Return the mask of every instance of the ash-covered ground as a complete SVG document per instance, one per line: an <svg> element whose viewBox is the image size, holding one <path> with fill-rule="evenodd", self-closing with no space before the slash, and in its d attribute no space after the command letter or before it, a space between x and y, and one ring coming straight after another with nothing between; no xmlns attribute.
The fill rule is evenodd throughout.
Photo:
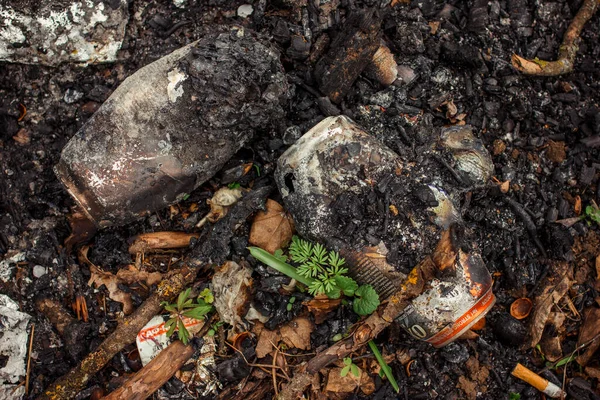
<svg viewBox="0 0 600 400"><path fill-rule="evenodd" d="M540 350L520 347L531 333L530 320L510 320L509 307L516 297L534 297L547 278L558 272L551 267L561 261L575 269L567 296L572 307L561 331L547 326L543 335L560 339L564 357L574 352L585 311L598 305L598 224L586 214L586 207L600 202L600 16L594 16L583 30L573 73L557 77L527 77L512 69L511 54L554 60L566 28L583 1L529 2L523 0L425 1L255 1L250 16L237 16L242 1L199 0L146 2L131 0L125 37L115 63L83 66L65 63L55 67L0 63L0 292L15 300L36 325L32 353L29 398L34 398L97 346L117 324L122 305L88 286L89 268L64 246L71 231L68 219L75 204L52 172L63 147L125 78L143 66L201 37L216 24L254 29L279 49L290 89L285 118L261 130L214 178L191 193L179 206L161 210L140 221L99 231L89 243L88 261L112 273L131 262L128 239L142 232L174 230L191 232L209 209L206 202L219 187L237 181L244 187L257 180L271 183L278 157L304 133L327 116L345 114L399 155L420 162L419 149L436 137L444 126L467 123L492 156L495 178L481 187L455 190L467 238L480 253L493 277L497 301L477 339L459 341L439 350L414 339L394 324L378 338L401 387L400 399L506 399L517 392L524 399L542 399L540 392L509 375L517 361L541 371L546 363ZM364 74L358 77L341 102L332 103L320 91L315 67L351 14L374 8L382 36L399 66L399 81L386 88ZM388 261L404 273L414 261L397 244L394 218L372 217L386 214L390 204L407 205L407 199L394 199L392 188L373 195L342 200L337 211L348 235L360 235L365 244L389 243ZM69 308L77 294L86 297L90 325L84 343L67 343L34 305L39 298L53 298ZM558 369L548 369L547 375L561 386L565 372L568 393L575 399L598 399L598 377L572 362ZM134 344L124 349L90 382L89 388L115 388L115 377L140 369ZM343 306L328 320L316 326L310 338L313 351L347 329L358 318ZM247 258L249 220L228 244L231 258ZM272 303L273 278L253 261L260 300ZM351 397L379 399L396 398L389 384L374 375L375 391L367 396L357 390ZM285 310L290 296L282 296L283 308L275 304L272 325L288 322L303 310L298 306ZM188 398L189 394L173 379L155 398ZM124 289L132 294L133 306L139 306L152 289L136 284ZM153 265L159 271L168 267L170 254ZM243 176L234 173L247 162L256 165ZM231 350L224 348L216 363L232 357ZM450 186L459 186L439 163ZM597 358L588 364L598 372ZM271 198L282 200L275 190Z"/></svg>

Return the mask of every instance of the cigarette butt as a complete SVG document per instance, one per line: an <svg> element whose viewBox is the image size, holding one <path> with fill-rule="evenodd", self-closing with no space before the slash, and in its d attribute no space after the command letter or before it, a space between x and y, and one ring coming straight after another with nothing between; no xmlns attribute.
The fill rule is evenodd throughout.
<svg viewBox="0 0 600 400"><path fill-rule="evenodd" d="M562 389L553 383L548 381L519 363L517 364L513 371L512 370L512 375L528 383L532 386L549 396L553 398L557 398L565 396L566 394Z"/></svg>

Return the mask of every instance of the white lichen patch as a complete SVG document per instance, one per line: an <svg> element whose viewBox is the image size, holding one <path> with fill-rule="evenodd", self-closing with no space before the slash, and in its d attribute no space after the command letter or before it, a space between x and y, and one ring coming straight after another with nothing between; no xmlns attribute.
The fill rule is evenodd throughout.
<svg viewBox="0 0 600 400"><path fill-rule="evenodd" d="M26 367L27 340L28 336L27 325L31 317L27 314L20 312L18 304L8 297L4 295L0 295L0 336L3 338L0 342L0 354L5 360L4 366L0 370L0 382L4 384L7 383L18 383L25 377Z"/></svg>
<svg viewBox="0 0 600 400"><path fill-rule="evenodd" d="M127 0L122 0L118 8L112 9L101 2L97 4L88 0L75 0L63 8L59 8L50 2L33 11L27 4L15 8L0 3L0 61L27 63L39 63L49 65L57 65L64 62L97 63L104 62L114 62L122 43L128 18Z"/></svg>
<svg viewBox="0 0 600 400"><path fill-rule="evenodd" d="M184 90L181 84L187 79L187 75L183 72L177 68L176 68L168 72L168 77L167 94L170 102L175 103L179 97L183 96Z"/></svg>
<svg viewBox="0 0 600 400"><path fill-rule="evenodd" d="M25 260L25 252L20 252L4 259L0 263L0 280L6 283L10 281L12 277L12 273L16 264L17 263Z"/></svg>

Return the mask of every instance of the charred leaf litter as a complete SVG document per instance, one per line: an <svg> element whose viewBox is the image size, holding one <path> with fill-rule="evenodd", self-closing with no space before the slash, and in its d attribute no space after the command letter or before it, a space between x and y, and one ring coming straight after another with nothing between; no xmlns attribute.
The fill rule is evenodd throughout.
<svg viewBox="0 0 600 400"><path fill-rule="evenodd" d="M597 14L584 26L573 73L556 77L527 77L512 68L511 54L554 60L566 28L584 2L564 1L535 4L521 0L495 1L264 1L248 2L176 0L156 2L97 1L93 6L109 14L105 29L123 29L120 49L108 63L53 63L52 53L34 54L35 43L2 38L0 78L0 292L31 318L21 339L25 347L35 323L31 353L1 349L0 368L3 398L35 398L97 348L122 320L124 303L113 299L113 290L125 296L134 310L156 290L156 281L119 279L113 286L90 287L93 267L114 275L127 266L164 274L184 264L199 267L194 294L209 286L214 268L230 260L251 271L251 278L239 293L264 318L262 323L243 321L245 337L228 337L229 325L215 325L215 335L198 341L194 359L206 359L208 341L217 344L205 377L191 379L181 372L152 394L157 399L216 398L271 398L291 380L301 364L328 347L361 319L345 299L324 318L306 308L313 297L288 285L290 279L252 258L248 251L254 214L269 196L291 213L298 233L333 248L374 253L394 268L390 276L404 276L437 246L441 229L453 225L453 243L465 253L479 253L492 277L496 303L485 317L486 325L439 349L414 338L394 322L375 339L401 388L398 395L378 373L379 366L366 345L350 357L369 377L358 385L336 384L342 362L325 368L305 393L312 398L431 399L542 399L541 391L510 375L518 362L565 389L572 399L599 399L600 366L594 353L600 328L592 316L598 315L600 259L598 225L585 209L600 202L598 179L600 134L600 21ZM198 147L223 157L219 163L204 166L203 185L180 181L148 216L98 230L86 220L53 171L63 149L123 81L139 69L198 39L214 44L215 53L202 46L177 66L190 78L185 89L197 92L198 102L175 117L165 110L174 138L190 144L190 160ZM332 157L316 155L303 172L286 165L280 157L316 125L340 114L349 118L332 120L366 134L349 138ZM94 375L75 398L100 398L118 387L143 365L132 340ZM195 232L189 246L130 255L131 239L145 232ZM253 189L219 220L196 227L211 208L207 203L220 187ZM240 51L256 45L263 46L238 64L222 68L228 56L217 51L237 42ZM27 2L9 1L0 10L7 19L11 9L46 17L51 10ZM510 315L510 304L522 296L534 300L534 313L519 320ZM286 345L263 353L256 325L261 324ZM384 41L398 64L392 72L383 61L374 67L370 59ZM58 323L56 308L42 313L42 299L51 299L70 317ZM540 307L541 295L567 285L550 307ZM303 324L310 326L307 345L288 331ZM442 215L430 211L449 198L456 207ZM211 133L191 139L196 120ZM2 326L14 327L15 314L8 318L2 304ZM24 364L26 353L31 361L26 395ZM592 349L587 359L560 360ZM119 203L114 213L139 212ZM394 84L381 84L390 73L396 73ZM144 115L136 115L126 123L143 123ZM60 1L55 11L69 8L70 1ZM5 21L1 32L13 32ZM299 161L313 143L308 140Z"/></svg>

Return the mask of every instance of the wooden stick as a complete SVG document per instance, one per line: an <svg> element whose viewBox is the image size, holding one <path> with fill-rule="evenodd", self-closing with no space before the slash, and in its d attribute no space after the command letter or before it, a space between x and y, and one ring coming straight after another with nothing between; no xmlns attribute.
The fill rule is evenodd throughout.
<svg viewBox="0 0 600 400"><path fill-rule="evenodd" d="M31 368L30 370L31 357L32 347L35 329L35 324L32 324L31 327L30 338L28 351L27 368L26 373L25 392L27 396L29 393L29 386L30 374Z"/></svg>
<svg viewBox="0 0 600 400"><path fill-rule="evenodd" d="M548 381L519 363L517 364L512 372L512 375L524 381L547 395L553 398L557 398L566 396L566 393L559 387L553 383Z"/></svg>
<svg viewBox="0 0 600 400"><path fill-rule="evenodd" d="M46 298L37 301L36 304L37 309L49 320L59 333L62 336L69 325L74 324L80 324L81 322L72 317L62 305L56 301L51 299Z"/></svg>
<svg viewBox="0 0 600 400"><path fill-rule="evenodd" d="M131 376L118 388L103 398L105 400L119 400L123 399L134 400L142 400L148 398L174 375L186 362L194 353L198 349L192 344L185 345L177 339L163 350L145 366L132 376ZM207 333L216 317L215 313L209 320L204 322L203 326L193 335L196 337L202 337Z"/></svg>
<svg viewBox="0 0 600 400"><path fill-rule="evenodd" d="M107 337L95 351L91 353L69 372L49 386L37 399L44 400L65 400L74 398L85 387L89 380L98 372L120 351L127 345L134 342L139 331L150 319L162 310L161 302L171 300L189 284L193 281L198 270L184 267L180 270L173 272L158 285L157 291L153 294L132 314L125 318L112 334Z"/></svg>
<svg viewBox="0 0 600 400"><path fill-rule="evenodd" d="M143 368L130 378L121 386L105 397L104 400L118 400L122 399L135 400L143 400L150 396L172 377L172 375L181 368L194 352L194 348L191 344L185 345L178 339L163 350Z"/></svg>
<svg viewBox="0 0 600 400"><path fill-rule="evenodd" d="M580 36L582 30L587 21L593 16L600 4L600 0L585 0L582 6L572 21L564 35L562 44L559 49L559 53L557 61L531 60L523 58L515 54L512 55L512 64L516 69L525 74L539 76L554 76L572 72L576 55L579 48Z"/></svg>
<svg viewBox="0 0 600 400"><path fill-rule="evenodd" d="M188 247L191 239L199 237L199 234L171 231L165 231L161 232L154 232L141 234L135 237L129 248L129 254L146 253L157 250L168 249L183 248Z"/></svg>

